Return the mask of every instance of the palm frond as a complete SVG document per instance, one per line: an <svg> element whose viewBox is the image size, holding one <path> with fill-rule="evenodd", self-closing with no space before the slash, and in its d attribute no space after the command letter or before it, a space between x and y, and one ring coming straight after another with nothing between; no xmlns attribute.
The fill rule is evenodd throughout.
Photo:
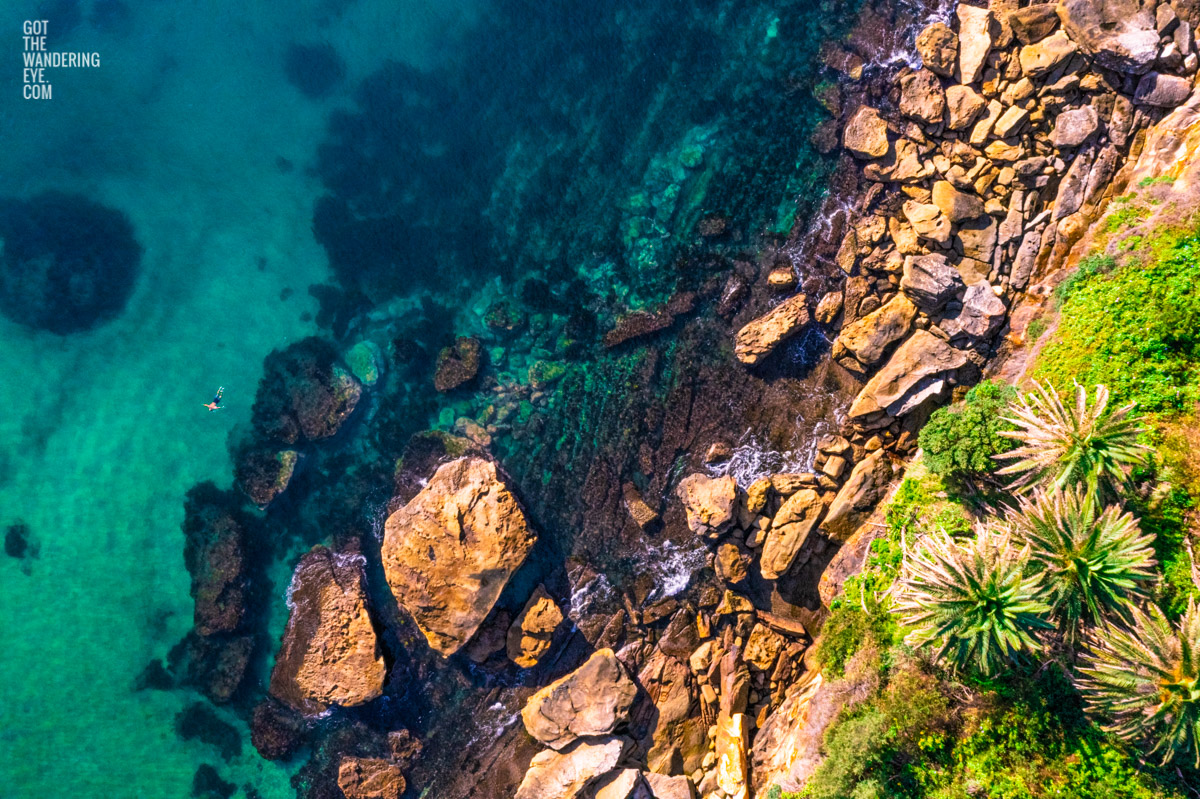
<svg viewBox="0 0 1200 799"><path fill-rule="evenodd" d="M1034 390L1011 405L1005 420L1014 426L1015 430L1001 431L1000 435L1016 440L1021 446L997 458L1016 461L996 472L1002 475L1018 475L1009 488L1022 493L1040 485L1052 490L1064 490L1077 484L1084 484L1092 497L1114 497L1128 484L1130 468L1146 463L1151 449L1137 441L1145 429L1131 404L1116 410L1108 408L1109 392L1105 385L1096 385L1094 402L1089 403L1086 389L1076 384L1075 405L1068 407L1052 386L1034 383Z"/></svg>
<svg viewBox="0 0 1200 799"><path fill-rule="evenodd" d="M1089 712L1102 716L1106 730L1126 740L1143 745L1165 765L1179 756L1189 758L1195 768L1200 766L1200 614L1193 600L1177 626L1172 624L1157 607L1151 605L1147 611L1135 609L1130 626L1107 631L1094 630L1076 680Z"/></svg>
<svg viewBox="0 0 1200 799"><path fill-rule="evenodd" d="M960 544L941 530L924 536L906 560L896 586L895 610L912 630L907 640L914 646L935 645L934 660L947 660L958 670L974 664L985 674L993 674L1004 665L1040 648L1039 632L1051 626L1045 617L1050 608L1039 598L1040 589L1037 577L1025 575L1030 548L1014 549L1007 534L981 528L974 539Z"/></svg>

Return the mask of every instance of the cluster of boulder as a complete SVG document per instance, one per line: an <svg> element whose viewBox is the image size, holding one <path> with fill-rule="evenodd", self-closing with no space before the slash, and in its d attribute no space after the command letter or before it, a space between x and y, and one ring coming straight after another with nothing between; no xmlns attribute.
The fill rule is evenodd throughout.
<svg viewBox="0 0 1200 799"><path fill-rule="evenodd" d="M937 21L923 30L915 42L924 66L901 69L886 92L843 110L842 146L860 163L864 189L835 259L845 274L843 289L823 295L810 315L808 297L796 294L738 331L734 349L741 362L754 366L813 319L838 331L831 356L848 371L869 379L847 413L846 432L859 444L879 435L885 444L906 450L924 417L913 412L944 399L954 385L974 380L1006 325L1009 309L1034 276L1059 268L1111 193L1111 180L1127 155L1137 156L1148 126L1189 97L1199 61L1192 29L1168 2L1138 4L1137 0L1066 0L1022 6L1018 0L991 0L986 8L960 2L949 24Z"/></svg>

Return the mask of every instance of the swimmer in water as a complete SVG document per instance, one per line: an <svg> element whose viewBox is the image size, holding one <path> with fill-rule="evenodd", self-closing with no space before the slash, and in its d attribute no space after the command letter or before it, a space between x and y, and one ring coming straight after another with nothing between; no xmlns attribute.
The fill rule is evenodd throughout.
<svg viewBox="0 0 1200 799"><path fill-rule="evenodd" d="M208 409L211 412L221 409L221 403L223 395L223 387L219 387L213 399L210 403L204 404L204 407Z"/></svg>

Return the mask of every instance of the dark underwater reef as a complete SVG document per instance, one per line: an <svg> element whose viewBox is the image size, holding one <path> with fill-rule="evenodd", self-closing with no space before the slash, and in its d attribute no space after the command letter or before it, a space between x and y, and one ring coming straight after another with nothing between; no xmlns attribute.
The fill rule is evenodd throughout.
<svg viewBox="0 0 1200 799"><path fill-rule="evenodd" d="M133 291L140 270L142 249L135 238L132 225L124 214L79 195L47 191L28 200L0 199L0 312L24 326L64 335L90 329L119 315Z"/></svg>

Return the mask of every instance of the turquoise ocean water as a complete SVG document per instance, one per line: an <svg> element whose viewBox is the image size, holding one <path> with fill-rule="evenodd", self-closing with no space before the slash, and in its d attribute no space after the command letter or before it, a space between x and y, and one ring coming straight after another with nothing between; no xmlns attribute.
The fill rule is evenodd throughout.
<svg viewBox="0 0 1200 799"><path fill-rule="evenodd" d="M139 245L142 261L129 298L111 320L64 336L0 318L0 526L14 556L0 558L0 797L187 797L195 794L197 767L211 764L238 798L296 796L291 780L305 761L268 762L255 753L247 725L286 615L282 592L298 552L335 536L298 504L267 513L267 524L292 529L296 540L278 547L268 616L258 630L266 640L234 705L210 708L238 732L222 753L213 743L181 736L176 718L204 697L187 687L139 690L138 679L150 662L164 659L193 626L188 574L183 559L184 494L202 480L230 488L230 445L246 436L266 354L316 334L344 347L372 336L386 356L389 379L372 392L368 417L336 465L369 485L373 506L349 514L368 538L409 435L427 428L463 433L465 419L492 430L494 451L525 484L530 502L580 511L552 494L564 470L583 469L596 452L632 447L624 437L637 426L619 415L636 406L637 424L661 408L684 365L667 335L652 346L601 346L602 335L628 312L658 308L677 292L713 292L734 271L803 227L826 189L837 154L820 155L812 141L838 75L821 65L821 44L842 41L858 2L522 2L522 0L10 0L0 6L0 234L12 209L46 191L71 192L124 214ZM102 66L50 70L54 99L22 100L22 22L48 20L48 50L100 53ZM464 334L483 338L486 364L480 388L439 396L430 385L438 349ZM414 719L423 733L473 721L440 715L435 705ZM574 540L555 529L554 513L538 521L563 556ZM301 489L335 486L340 473L310 474ZM802 371L816 354L795 351L781 370ZM479 672L455 661L463 695ZM201 405L223 386L224 409L208 414ZM724 346L690 343L715 363ZM512 334L497 317L519 319Z"/></svg>

